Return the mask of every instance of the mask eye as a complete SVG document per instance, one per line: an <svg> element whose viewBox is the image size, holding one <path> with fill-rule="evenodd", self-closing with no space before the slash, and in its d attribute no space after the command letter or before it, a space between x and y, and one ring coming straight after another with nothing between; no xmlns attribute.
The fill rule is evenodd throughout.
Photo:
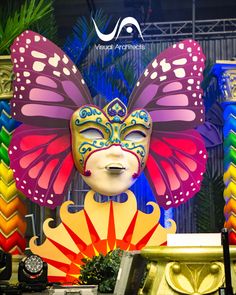
<svg viewBox="0 0 236 295"><path fill-rule="evenodd" d="M124 137L124 140L137 142L142 140L142 139L146 138L146 134L141 131L133 131L131 132Z"/></svg>
<svg viewBox="0 0 236 295"><path fill-rule="evenodd" d="M85 138L92 139L104 139L104 137L102 133L97 129L93 128L90 128L80 131L80 135L81 133Z"/></svg>

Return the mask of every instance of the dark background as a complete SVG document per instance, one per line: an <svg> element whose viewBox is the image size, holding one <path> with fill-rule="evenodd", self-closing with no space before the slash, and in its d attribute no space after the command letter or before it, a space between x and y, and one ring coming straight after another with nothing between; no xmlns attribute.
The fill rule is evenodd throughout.
<svg viewBox="0 0 236 295"><path fill-rule="evenodd" d="M54 5L56 22L58 29L58 36L62 45L67 37L72 32L72 28L75 24L78 17L84 16L89 19L93 12L97 10L102 9L105 14L111 17L110 26L105 33L112 31L119 18L123 18L129 16L135 17L139 23L146 22L166 22L192 20L192 10L193 2L195 2L195 8L196 20L227 19L232 18L236 18L236 0L54 0ZM27 0L0 0L0 7L1 11L5 7L14 3L19 6Z"/></svg>
<svg viewBox="0 0 236 295"><path fill-rule="evenodd" d="M92 11L102 9L107 14L112 17L113 23L111 21L111 27L121 17L132 16L136 18L140 23L145 22L166 22L175 21L192 20L192 0L55 0L55 5L54 3L56 19L59 29L59 35L60 39L64 39L70 32L78 17L83 16L90 17ZM195 0L195 6L196 18L197 20L204 19L213 19L236 18L236 0Z"/></svg>

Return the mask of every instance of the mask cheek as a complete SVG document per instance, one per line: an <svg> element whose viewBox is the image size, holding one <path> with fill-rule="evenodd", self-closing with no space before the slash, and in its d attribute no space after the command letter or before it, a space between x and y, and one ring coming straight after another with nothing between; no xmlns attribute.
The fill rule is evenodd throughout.
<svg viewBox="0 0 236 295"><path fill-rule="evenodd" d="M145 156L143 160L143 165L141 165L141 171L143 171L146 165L146 164L148 157L150 145L150 137L147 142L144 146Z"/></svg>
<svg viewBox="0 0 236 295"><path fill-rule="evenodd" d="M72 153L75 165L80 174L84 175L84 174L88 176L89 175L89 171L85 171L84 168L85 163L86 159L89 155L90 151L90 145L89 140L85 139L79 134L76 134L76 133L72 135ZM85 143L86 141L86 145Z"/></svg>
<svg viewBox="0 0 236 295"><path fill-rule="evenodd" d="M138 174L136 174L132 177L136 178L139 176L144 169L146 165L147 160L149 151L149 147L150 137L147 137L146 139L141 142L138 142L134 144L126 141L121 142L123 143L124 150L125 149L129 151L134 154L137 159L137 160L139 163L139 169Z"/></svg>

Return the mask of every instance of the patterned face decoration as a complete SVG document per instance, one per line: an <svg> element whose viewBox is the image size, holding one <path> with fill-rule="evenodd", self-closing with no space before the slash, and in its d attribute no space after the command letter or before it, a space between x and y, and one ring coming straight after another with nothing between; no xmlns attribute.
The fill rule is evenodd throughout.
<svg viewBox="0 0 236 295"><path fill-rule="evenodd" d="M137 110L128 115L126 107L117 97L102 110L95 106L84 106L75 111L71 119L72 148L74 161L76 166L86 183L95 191L105 195L117 195L127 190L134 182L145 166L147 159L149 149L149 145L152 127L152 123L150 115L144 110Z"/></svg>

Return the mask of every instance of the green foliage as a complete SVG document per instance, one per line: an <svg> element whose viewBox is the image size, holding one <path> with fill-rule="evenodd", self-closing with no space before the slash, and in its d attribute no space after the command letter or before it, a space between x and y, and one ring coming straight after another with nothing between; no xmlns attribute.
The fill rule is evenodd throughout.
<svg viewBox="0 0 236 295"><path fill-rule="evenodd" d="M41 34L42 35L55 43L58 43L57 32L57 26L54 11L55 10L51 9L49 13L45 15L45 16L41 18L29 27L32 30ZM46 2L51 2L51 8L52 8L53 4L53 0L48 1Z"/></svg>
<svg viewBox="0 0 236 295"><path fill-rule="evenodd" d="M157 56L158 52L156 48L148 50L146 50L142 53L141 57L141 61L142 69L146 69L144 68Z"/></svg>
<svg viewBox="0 0 236 295"><path fill-rule="evenodd" d="M89 75L83 74L92 93L96 95L98 93L100 94L108 100L118 97L125 103L127 103L127 99L130 95L137 79L136 70L136 65L134 61L130 59L124 57L118 56L120 57L115 57L111 63L105 62L105 66L102 61L102 57L98 57L96 61L89 66L88 71Z"/></svg>
<svg viewBox="0 0 236 295"><path fill-rule="evenodd" d="M24 31L28 29L34 29L41 33L45 36L52 36L55 32L55 22L52 15L53 9L53 0L26 0L21 6L18 1L6 1L5 5L0 6L0 54L10 54L10 47L16 37Z"/></svg>
<svg viewBox="0 0 236 295"><path fill-rule="evenodd" d="M211 168L208 163L206 172L204 176L202 184L201 189L194 199L194 213L196 220L197 232L219 232L223 228L224 222L224 217L223 210L225 202L223 195L224 188L223 175L219 175L215 172L213 173Z"/></svg>
<svg viewBox="0 0 236 295"><path fill-rule="evenodd" d="M211 80L213 76L212 69L212 68L214 64L214 63L211 59L207 59L205 63L205 67L203 72L203 76L204 78L201 84L201 88L205 91L209 86Z"/></svg>
<svg viewBox="0 0 236 295"><path fill-rule="evenodd" d="M136 65L136 64L132 59L128 58L126 58L123 62L120 60L115 64L116 70L120 75L118 82L119 83L117 86L118 90L125 96L128 97L131 93L137 81L138 77L137 77L135 69L137 68ZM116 80L112 82L115 84L117 82Z"/></svg>
<svg viewBox="0 0 236 295"><path fill-rule="evenodd" d="M87 258L83 259L84 265L82 265L81 272L79 279L80 284L89 285L98 285L99 292L104 293L113 293L115 286L122 255L123 251L119 249L111 251L105 256L101 254L97 256L95 256L91 259Z"/></svg>

